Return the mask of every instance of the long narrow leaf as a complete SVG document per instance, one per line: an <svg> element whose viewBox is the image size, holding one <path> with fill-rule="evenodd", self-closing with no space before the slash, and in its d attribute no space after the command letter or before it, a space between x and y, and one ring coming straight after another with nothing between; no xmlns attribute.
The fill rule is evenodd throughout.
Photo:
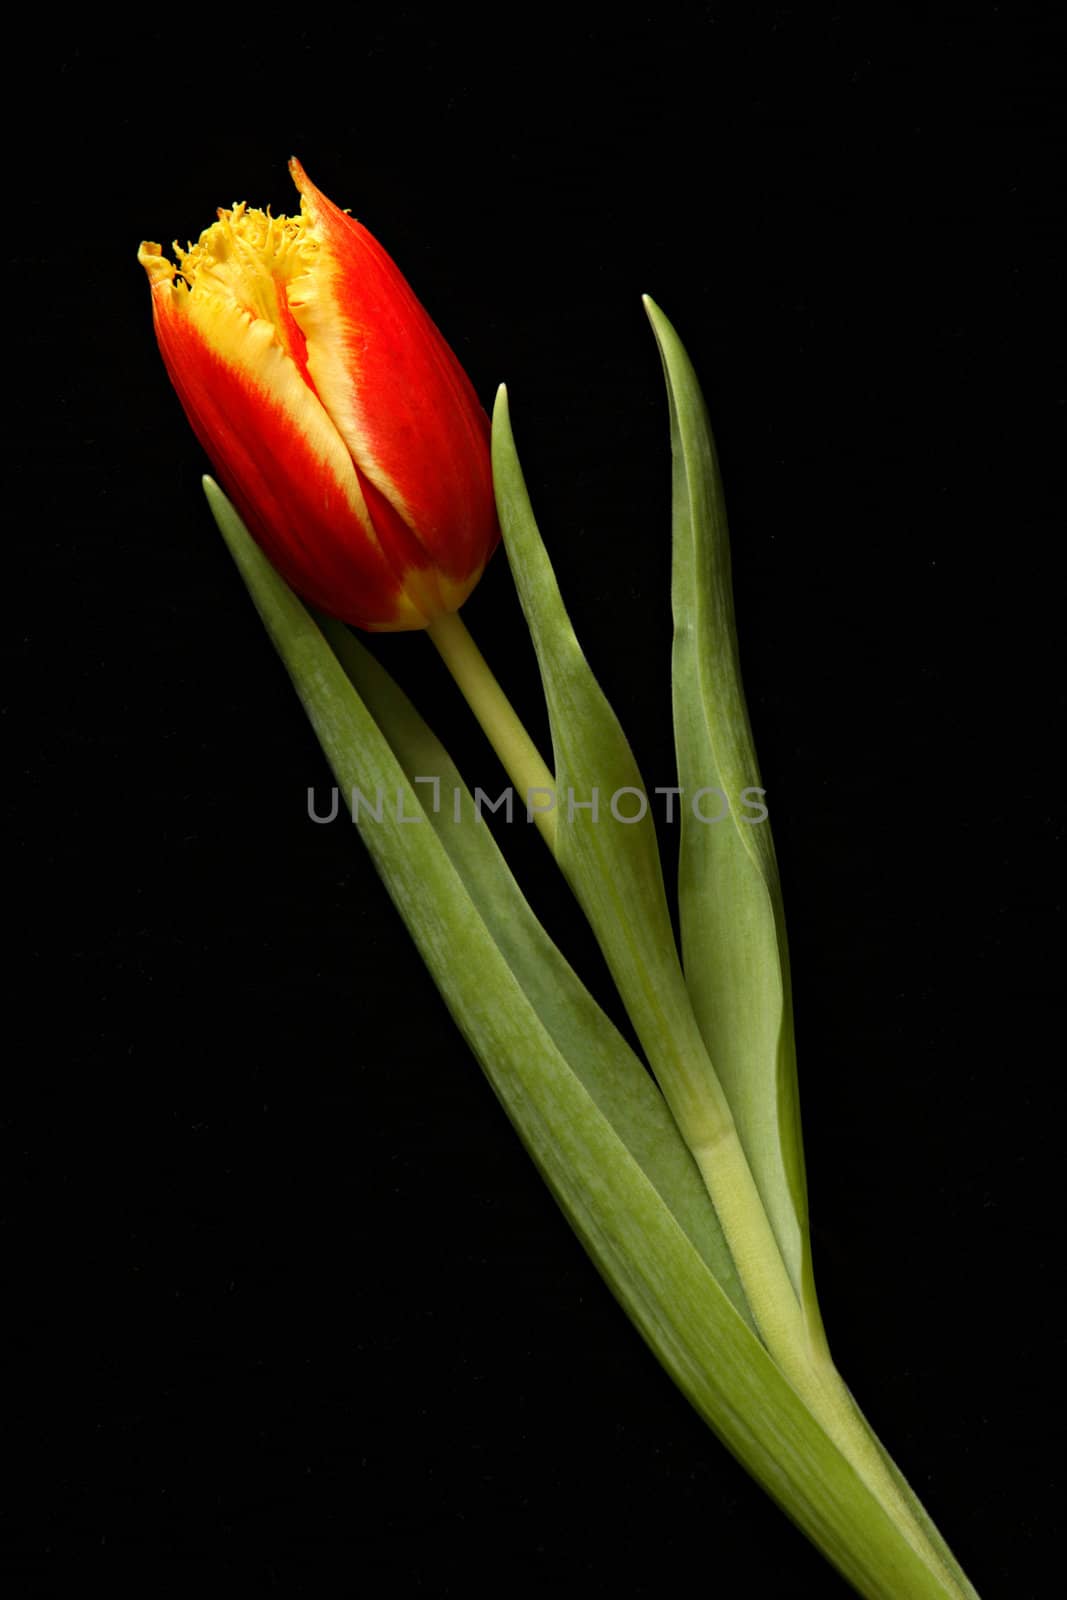
<svg viewBox="0 0 1067 1600"><path fill-rule="evenodd" d="M653 822L640 772L621 726L587 662L570 621L532 511L511 430L504 389L497 396L492 434L494 478L506 550L533 640L547 703L553 748L558 810L557 858L593 928L653 1070L691 1149L708 1148L732 1128L726 1101L696 1023L676 949Z"/></svg>
<svg viewBox="0 0 1067 1600"><path fill-rule="evenodd" d="M696 374L670 322L648 297L644 302L661 352L669 397L673 472L673 702L679 785L683 790L679 870L679 905L684 972L701 1032L717 1071L784 1260L814 1328L820 1327L813 1286L788 963L779 876L741 680L733 604L727 521L715 447Z"/></svg>
<svg viewBox="0 0 1067 1600"><path fill-rule="evenodd" d="M425 813L498 948L549 1035L739 1311L751 1326L751 1314L707 1190L662 1096L645 1069L536 918L447 751L394 680L346 627L326 620L321 626L337 657L422 800Z"/></svg>
<svg viewBox="0 0 1067 1600"><path fill-rule="evenodd" d="M360 830L378 868L448 1006L529 1150L600 1271L662 1363L726 1443L868 1600L944 1600L956 1591L919 1556L811 1416L738 1312L655 1188L567 1063L530 1004L433 828L402 824L392 808ZM210 485L213 512L341 786L401 795L404 815L413 815L419 801L399 762L314 622L257 550L225 498Z"/></svg>
<svg viewBox="0 0 1067 1600"><path fill-rule="evenodd" d="M885 1471L888 1497L964 1594L974 1592L955 1558L836 1374L826 1344L813 1281L788 955L780 880L742 684L733 603L728 526L716 450L698 379L674 328L647 296L644 304L659 346L669 398L673 473L672 513L673 531L672 605L675 623L672 682L679 783L688 797L704 791L715 794L720 821L708 825L704 808L683 803L679 891L684 970L702 1035L714 1060L756 1183L805 1314L811 1347L828 1381L843 1397Z"/></svg>

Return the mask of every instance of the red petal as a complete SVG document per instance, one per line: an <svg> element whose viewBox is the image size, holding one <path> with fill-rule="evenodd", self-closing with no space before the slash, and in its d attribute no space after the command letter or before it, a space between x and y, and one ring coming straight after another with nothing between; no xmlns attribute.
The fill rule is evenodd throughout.
<svg viewBox="0 0 1067 1600"><path fill-rule="evenodd" d="M498 538L489 452L489 421L458 361L389 256L366 229L321 194L294 160L291 166L319 250L308 273L288 284L289 305L307 340L308 368L325 407L359 467L416 534L422 548L444 574L465 588L481 571Z"/></svg>

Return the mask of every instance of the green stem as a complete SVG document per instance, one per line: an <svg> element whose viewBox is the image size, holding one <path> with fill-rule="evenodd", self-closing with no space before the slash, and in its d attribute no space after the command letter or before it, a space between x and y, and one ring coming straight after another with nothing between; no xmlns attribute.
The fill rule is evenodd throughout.
<svg viewBox="0 0 1067 1600"><path fill-rule="evenodd" d="M459 614L446 612L429 625L427 632L517 789L521 803L531 809L533 819L552 853L556 854L557 818L555 804L555 780L500 686ZM551 809L545 809L533 803L537 795L551 797Z"/></svg>
<svg viewBox="0 0 1067 1600"><path fill-rule="evenodd" d="M820 1327L814 1336L797 1297L735 1129L731 1128L726 1137L692 1151L718 1216L760 1334L771 1356L813 1415L890 1515L907 1541L945 1585L949 1594L962 1597L972 1592L961 1585L921 1525L831 1359Z"/></svg>

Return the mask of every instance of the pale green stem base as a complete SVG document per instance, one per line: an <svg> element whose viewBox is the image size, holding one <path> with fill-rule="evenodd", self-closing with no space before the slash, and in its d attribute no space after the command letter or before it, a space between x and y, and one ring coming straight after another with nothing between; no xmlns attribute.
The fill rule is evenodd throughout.
<svg viewBox="0 0 1067 1600"><path fill-rule="evenodd" d="M434 621L426 630L491 743L518 792L519 801L530 808L534 822L554 855L557 827L554 777L530 738L458 613L445 613ZM550 797L550 810L538 803Z"/></svg>
<svg viewBox="0 0 1067 1600"><path fill-rule="evenodd" d="M821 1329L813 1337L790 1279L736 1132L732 1129L723 1139L693 1153L713 1202L744 1287L756 1324L769 1353L811 1412L888 1513L910 1545L944 1583L949 1593L963 1597L965 1593L921 1527L830 1357Z"/></svg>

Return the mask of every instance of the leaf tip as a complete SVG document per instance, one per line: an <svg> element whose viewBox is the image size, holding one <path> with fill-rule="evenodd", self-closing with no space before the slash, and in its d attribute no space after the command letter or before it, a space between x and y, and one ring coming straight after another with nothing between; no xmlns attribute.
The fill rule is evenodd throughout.
<svg viewBox="0 0 1067 1600"><path fill-rule="evenodd" d="M501 383L498 387L494 403L492 419L494 432L499 428L501 434L510 433L510 421L508 392L505 384Z"/></svg>

